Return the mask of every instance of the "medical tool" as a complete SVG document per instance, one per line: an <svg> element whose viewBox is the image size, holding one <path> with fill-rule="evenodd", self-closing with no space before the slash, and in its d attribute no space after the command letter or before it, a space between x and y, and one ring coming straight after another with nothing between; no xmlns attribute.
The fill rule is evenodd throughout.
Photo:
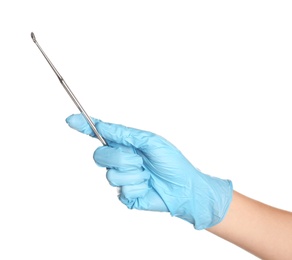
<svg viewBox="0 0 292 260"><path fill-rule="evenodd" d="M63 78L54 66L50 60L40 46L37 41L35 36L33 32L31 33L31 37L33 41L37 46L55 73L58 78L60 82L79 110L84 117L87 121L94 133L101 143L105 146L107 145L107 143L104 139L99 133L94 124L92 120L88 115L79 102L73 93L68 86Z"/></svg>

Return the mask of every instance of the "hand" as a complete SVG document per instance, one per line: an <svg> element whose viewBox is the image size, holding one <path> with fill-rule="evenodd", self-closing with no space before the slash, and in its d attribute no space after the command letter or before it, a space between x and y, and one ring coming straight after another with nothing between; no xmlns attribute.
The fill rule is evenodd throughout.
<svg viewBox="0 0 292 260"><path fill-rule="evenodd" d="M119 198L128 208L146 210L168 212L172 215L185 220L193 224L196 229L203 229L211 227L221 222L225 215L232 199L232 181L219 179L202 173L191 164L176 147L163 138L153 133L123 126L114 124L105 123L94 118L93 120L100 134L105 138L109 145L97 148L94 154L94 160L100 166L107 168L107 179L112 186L121 187ZM93 136L95 135L81 114L69 116L66 120L69 126L83 133Z"/></svg>

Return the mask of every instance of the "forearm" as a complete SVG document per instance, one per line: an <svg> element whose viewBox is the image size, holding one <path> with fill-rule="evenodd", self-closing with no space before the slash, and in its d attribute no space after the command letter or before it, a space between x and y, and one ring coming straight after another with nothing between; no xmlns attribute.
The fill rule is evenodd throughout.
<svg viewBox="0 0 292 260"><path fill-rule="evenodd" d="M233 199L228 212L224 220L219 224L207 230L212 233L240 247L262 259L275 259L279 260L292 259L292 213L275 208L249 198L237 192L234 192Z"/></svg>

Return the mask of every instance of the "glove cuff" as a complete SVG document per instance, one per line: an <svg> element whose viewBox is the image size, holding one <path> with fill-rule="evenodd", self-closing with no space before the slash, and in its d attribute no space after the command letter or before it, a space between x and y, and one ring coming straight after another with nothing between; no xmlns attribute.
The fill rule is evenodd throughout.
<svg viewBox="0 0 292 260"><path fill-rule="evenodd" d="M209 228L218 224L224 219L227 213L232 200L233 190L233 186L231 180L225 180L214 177L207 175L201 173L199 185L198 187L192 187L192 193L185 197L181 197L165 196L165 193L163 199L169 209L171 215L182 219L194 225L195 230L200 230Z"/></svg>

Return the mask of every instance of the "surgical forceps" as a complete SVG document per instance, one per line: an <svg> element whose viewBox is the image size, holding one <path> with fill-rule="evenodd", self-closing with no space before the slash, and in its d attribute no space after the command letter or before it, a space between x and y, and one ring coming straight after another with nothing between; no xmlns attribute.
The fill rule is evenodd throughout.
<svg viewBox="0 0 292 260"><path fill-rule="evenodd" d="M77 99L73 93L68 86L63 78L54 66L50 60L40 46L37 41L35 36L33 32L31 33L31 37L33 41L37 46L55 73L58 78L60 82L79 110L84 117L87 121L94 133L101 143L105 146L107 145L107 143L104 139L99 133L91 118L90 118Z"/></svg>

